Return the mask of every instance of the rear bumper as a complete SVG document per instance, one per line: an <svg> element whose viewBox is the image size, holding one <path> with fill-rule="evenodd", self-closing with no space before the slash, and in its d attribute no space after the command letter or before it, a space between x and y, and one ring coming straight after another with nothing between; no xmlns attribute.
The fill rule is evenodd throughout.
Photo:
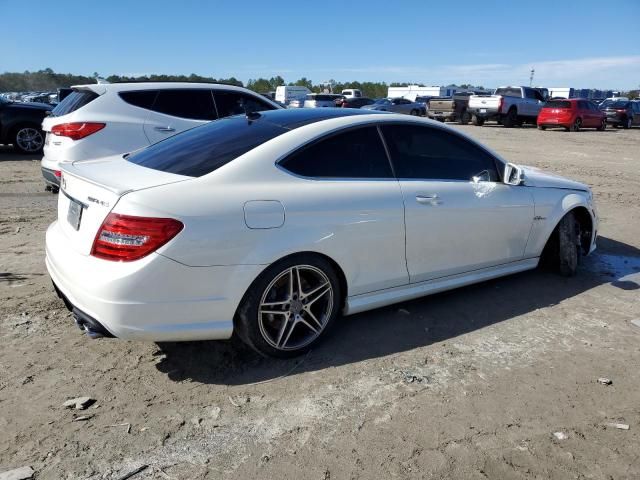
<svg viewBox="0 0 640 480"><path fill-rule="evenodd" d="M55 174L55 170L49 169L50 168L41 167L42 174L45 182L47 185L59 188L60 183L60 179Z"/></svg>
<svg viewBox="0 0 640 480"><path fill-rule="evenodd" d="M471 115L475 115L477 117L482 118L486 120L489 119L493 120L494 119L499 119L501 115L497 109L489 108L468 107L467 110Z"/></svg>
<svg viewBox="0 0 640 480"><path fill-rule="evenodd" d="M106 261L83 255L73 249L56 221L46 231L46 262L47 270L62 298L78 318L77 323L86 324L96 329L104 328L105 336L114 336L122 339L152 341L182 341L216 339L229 339L233 331L233 317L243 295L251 283L264 267L259 265L200 267L189 267L155 253L137 261L124 263Z"/></svg>
<svg viewBox="0 0 640 480"><path fill-rule="evenodd" d="M456 116L455 112L434 112L428 111L427 114L429 118L434 119L441 120L439 119L449 120L453 120L457 117Z"/></svg>

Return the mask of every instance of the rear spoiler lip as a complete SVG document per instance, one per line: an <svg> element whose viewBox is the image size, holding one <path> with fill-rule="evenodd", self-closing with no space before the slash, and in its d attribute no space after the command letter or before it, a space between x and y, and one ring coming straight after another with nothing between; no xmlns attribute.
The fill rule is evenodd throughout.
<svg viewBox="0 0 640 480"><path fill-rule="evenodd" d="M64 174L72 176L78 179L82 180L109 191L121 197L129 193L170 184L189 180L193 180L194 177L175 175L175 179L171 181L158 183L153 185L143 185L139 187L121 186L111 184L97 180L79 169L75 164L76 162L73 163L61 164L60 169ZM61 189L64 189L64 187L61 182ZM88 162L80 162L84 164Z"/></svg>

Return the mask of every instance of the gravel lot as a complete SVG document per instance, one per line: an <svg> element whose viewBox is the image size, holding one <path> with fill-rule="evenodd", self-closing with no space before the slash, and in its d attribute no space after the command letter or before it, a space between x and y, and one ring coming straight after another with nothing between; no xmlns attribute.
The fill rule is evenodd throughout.
<svg viewBox="0 0 640 480"><path fill-rule="evenodd" d="M116 479L144 464L149 466L132 479L278 478L282 479L415 478L516 479L628 479L640 477L640 328L630 322L640 317L640 129L571 133L487 125L459 127L514 162L538 166L592 185L601 218L599 250L583 262L579 276L568 280L546 271L533 271L345 318L326 342L303 358L288 362L265 359L230 341L159 345L88 339L75 327L70 315L54 294L44 266L43 238L46 227L55 218L56 196L43 191L38 160L13 154L7 147L0 150L0 471L31 465L37 479ZM84 412L61 407L66 399L88 395L97 401ZM629 424L630 430L615 429L607 423ZM599 376L613 380L611 386L597 383ZM558 439L553 432L564 432L566 439ZM90 416L88 420L74 421L80 415Z"/></svg>

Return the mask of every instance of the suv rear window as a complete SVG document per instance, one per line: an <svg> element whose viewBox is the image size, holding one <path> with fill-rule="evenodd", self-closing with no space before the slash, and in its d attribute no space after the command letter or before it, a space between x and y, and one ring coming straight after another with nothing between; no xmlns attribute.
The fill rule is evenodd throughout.
<svg viewBox="0 0 640 480"><path fill-rule="evenodd" d="M265 121L248 121L245 116L226 118L197 127L152 145L128 157L128 161L145 167L170 173L194 177L199 177L210 173L256 147L288 131L286 128Z"/></svg>
<svg viewBox="0 0 640 480"><path fill-rule="evenodd" d="M99 95L94 92L86 90L75 90L67 96L51 111L54 116L62 116L74 112L99 97Z"/></svg>
<svg viewBox="0 0 640 480"><path fill-rule="evenodd" d="M147 109L151 108L156 98L158 91L156 90L144 90L140 91L125 91L118 94L125 102L135 106Z"/></svg>
<svg viewBox="0 0 640 480"><path fill-rule="evenodd" d="M566 109L570 109L571 107L571 102L567 101L551 100L553 101L548 101L542 106L545 108Z"/></svg>

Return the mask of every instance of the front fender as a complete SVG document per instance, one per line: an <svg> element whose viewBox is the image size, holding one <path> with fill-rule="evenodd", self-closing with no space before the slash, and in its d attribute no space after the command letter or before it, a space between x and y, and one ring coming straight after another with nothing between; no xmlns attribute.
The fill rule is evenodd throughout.
<svg viewBox="0 0 640 480"><path fill-rule="evenodd" d="M562 218L570 211L579 207L584 207L589 213L593 225L590 252L595 248L595 237L597 229L597 217L587 192L550 188L534 188L534 221L525 252L525 257L539 257L552 233Z"/></svg>

